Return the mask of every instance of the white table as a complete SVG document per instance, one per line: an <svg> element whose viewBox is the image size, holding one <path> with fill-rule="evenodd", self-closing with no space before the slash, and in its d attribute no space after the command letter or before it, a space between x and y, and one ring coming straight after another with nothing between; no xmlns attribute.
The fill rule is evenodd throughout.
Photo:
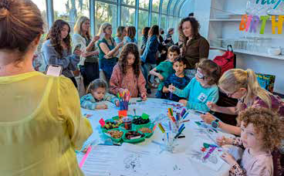
<svg viewBox="0 0 284 176"><path fill-rule="evenodd" d="M192 159L192 155L189 155L193 149L191 149L204 142L214 144L212 136L205 133L198 132L201 128L196 125L195 121L202 121L198 114L188 110L189 114L186 118L191 120L185 123L186 128L183 133L186 137L181 139L177 139L175 143L177 145L173 153L166 151L162 151L161 147L153 142L163 143L162 139L163 135L159 128L156 128L154 135L150 138L141 143L135 145L143 146L143 150L152 152L151 156L155 155L155 158L150 158L146 161L141 159L141 165L151 163L147 172L147 174L142 174L138 171L134 173L122 174L126 176L145 175L152 176L178 176L176 175L185 176L191 175L198 176L218 176L227 175L230 168L230 166L224 162L218 171L215 170L203 164L198 163L196 160ZM135 108L137 115L141 115L142 113L146 113L150 115L150 119L152 120L158 116L166 115L169 107L173 107L175 112L179 112L182 110L167 104L176 103L159 99L154 99L150 98L145 102L138 102L129 106L128 114L134 115L133 109ZM101 110L93 111L82 109L82 113L92 115L89 119L93 128L93 133L86 142L85 144L95 141L99 142L99 121L101 118L108 119L118 115L118 108L111 104L109 104L109 110ZM129 144L123 145L116 148L125 147L123 149L132 148ZM83 155L81 153L77 154L79 164ZM112 176L117 175L109 169L108 174ZM230 135L219 131L219 136L224 135L228 136ZM131 99L131 102L136 102L137 99ZM99 146L107 148L108 146ZM134 146L134 150L138 146ZM95 173L90 175L96 175ZM167 119L162 121L167 121Z"/></svg>

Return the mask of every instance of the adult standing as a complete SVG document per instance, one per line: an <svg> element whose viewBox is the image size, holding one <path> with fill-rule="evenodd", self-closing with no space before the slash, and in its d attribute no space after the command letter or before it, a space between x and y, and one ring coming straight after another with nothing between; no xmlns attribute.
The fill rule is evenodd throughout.
<svg viewBox="0 0 284 176"><path fill-rule="evenodd" d="M173 42L172 36L174 33L174 28L170 28L168 31L168 32L165 38L164 42L168 48L173 45L174 45L174 40Z"/></svg>
<svg viewBox="0 0 284 176"><path fill-rule="evenodd" d="M34 70L32 63L34 53L38 46L43 29L44 22L42 20L40 11L34 3L30 0L0 0L0 42L0 106L0 139L1 143L0 148L0 175L7 176L15 175L36 176L40 175L65 176L82 176L83 174L78 165L75 149L80 149L83 143L88 137L92 131L89 121L82 117L78 93L72 82L67 78L63 76L58 77L48 76Z"/></svg>
<svg viewBox="0 0 284 176"><path fill-rule="evenodd" d="M187 68L185 72L187 76L191 79L195 76L196 71L195 64L199 62L201 58L208 58L209 52L209 44L207 40L199 34L199 30L200 26L198 21L193 17L186 17L181 20L179 27L179 32L183 42L182 51L182 55L187 61Z"/></svg>
<svg viewBox="0 0 284 176"><path fill-rule="evenodd" d="M84 53L81 57L79 64L80 72L83 77L84 86L86 89L90 82L98 78L99 78L99 65L98 56L99 52L94 50L96 50L95 43L99 40L99 36L95 36L94 38L91 37L90 30L90 21L88 17L82 16L77 21L74 27L74 34L72 39L73 43L73 47L81 46L81 50L85 52Z"/></svg>
<svg viewBox="0 0 284 176"><path fill-rule="evenodd" d="M77 84L74 76L73 71L77 70L77 64L79 63L82 52L79 49L74 51L74 54L72 54L71 42L70 31L70 27L68 23L62 20L56 20L53 24L47 36L47 39L43 44L41 49L45 58L47 59L49 65L61 66L63 70L62 73L65 76L71 79L75 86L77 87Z"/></svg>
<svg viewBox="0 0 284 176"><path fill-rule="evenodd" d="M146 45L148 38L150 27L144 27L142 30L142 41L140 55L143 55L144 51L146 47Z"/></svg>
<svg viewBox="0 0 284 176"><path fill-rule="evenodd" d="M102 78L108 83L112 74L113 68L116 64L118 60L117 56L118 56L120 47L123 46L123 42L116 44L113 38L112 37L112 28L111 24L107 23L103 23L100 28L99 31L99 36L103 36L103 37L98 43L99 51L99 63L101 72L100 73Z"/></svg>
<svg viewBox="0 0 284 176"><path fill-rule="evenodd" d="M158 38L159 36L159 26L155 25L153 25L150 30L149 33L149 38L148 38L144 53L143 54L141 57L143 72L144 76L146 80L146 86L148 95L149 94L151 94L151 92L150 88L148 84L148 75L150 71L151 70L156 67L157 59L157 55L159 44Z"/></svg>
<svg viewBox="0 0 284 176"><path fill-rule="evenodd" d="M123 26L119 26L117 29L116 37L114 39L116 43L117 44L123 42L124 38L126 35L126 28Z"/></svg>
<svg viewBox="0 0 284 176"><path fill-rule="evenodd" d="M126 35L124 39L126 45L126 43L135 43L137 45L138 43L135 37L136 33L136 28L134 26L130 26L126 28Z"/></svg>

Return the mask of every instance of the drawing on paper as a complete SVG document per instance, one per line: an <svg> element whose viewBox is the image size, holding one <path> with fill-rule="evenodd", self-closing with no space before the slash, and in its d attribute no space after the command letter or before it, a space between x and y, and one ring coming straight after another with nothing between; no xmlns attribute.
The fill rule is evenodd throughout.
<svg viewBox="0 0 284 176"><path fill-rule="evenodd" d="M219 151L215 150L217 149L217 146L212 144L204 143L203 142L203 147L200 148L200 150L193 150L190 154L192 157L202 162L203 163L207 163L209 162L213 164L217 164L218 163Z"/></svg>
<svg viewBox="0 0 284 176"><path fill-rule="evenodd" d="M141 167L141 163L140 158L141 156L138 154L131 154L124 159L125 168L127 171L134 172L134 173L138 171Z"/></svg>

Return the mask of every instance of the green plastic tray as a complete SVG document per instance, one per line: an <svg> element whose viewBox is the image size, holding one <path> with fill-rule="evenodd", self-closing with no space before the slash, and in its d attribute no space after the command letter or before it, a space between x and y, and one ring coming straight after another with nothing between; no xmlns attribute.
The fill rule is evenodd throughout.
<svg viewBox="0 0 284 176"><path fill-rule="evenodd" d="M154 125L151 123L149 127L146 128L150 128L152 131L152 133L144 133L144 134L146 138L150 138L153 134L154 133L153 129ZM138 129L135 129L135 130L140 132L139 129L142 129L140 128ZM141 132L141 133L142 133L143 132Z"/></svg>
<svg viewBox="0 0 284 176"><path fill-rule="evenodd" d="M110 130L118 129L119 127L111 129L107 129L103 127L101 127L102 132L104 132L104 133ZM106 122L115 122L115 121L111 119L107 119L107 120L104 121Z"/></svg>
<svg viewBox="0 0 284 176"><path fill-rule="evenodd" d="M138 139L127 139L125 136L127 132L125 131L122 138L124 142L131 143L136 143L143 142L145 139L145 134L144 137L142 137ZM137 133L144 134L140 132L139 132ZM133 131L132 129L131 131Z"/></svg>
<svg viewBox="0 0 284 176"><path fill-rule="evenodd" d="M122 138L123 137L125 132L121 130L116 129L113 129L109 130L105 132L103 134L107 137L111 138L111 140L118 143L121 142ZM122 131L123 133L122 137L120 138L114 138L109 135L107 135L107 132L110 131Z"/></svg>

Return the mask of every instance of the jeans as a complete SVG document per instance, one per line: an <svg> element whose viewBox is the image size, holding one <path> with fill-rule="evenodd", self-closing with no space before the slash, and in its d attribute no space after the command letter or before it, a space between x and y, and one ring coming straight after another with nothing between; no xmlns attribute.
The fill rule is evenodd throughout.
<svg viewBox="0 0 284 176"><path fill-rule="evenodd" d="M85 61L84 66L80 66L80 70L81 74L83 77L83 78L85 89L87 89L88 85L94 80L99 78L99 66L98 62L90 63L91 62L86 62Z"/></svg>

